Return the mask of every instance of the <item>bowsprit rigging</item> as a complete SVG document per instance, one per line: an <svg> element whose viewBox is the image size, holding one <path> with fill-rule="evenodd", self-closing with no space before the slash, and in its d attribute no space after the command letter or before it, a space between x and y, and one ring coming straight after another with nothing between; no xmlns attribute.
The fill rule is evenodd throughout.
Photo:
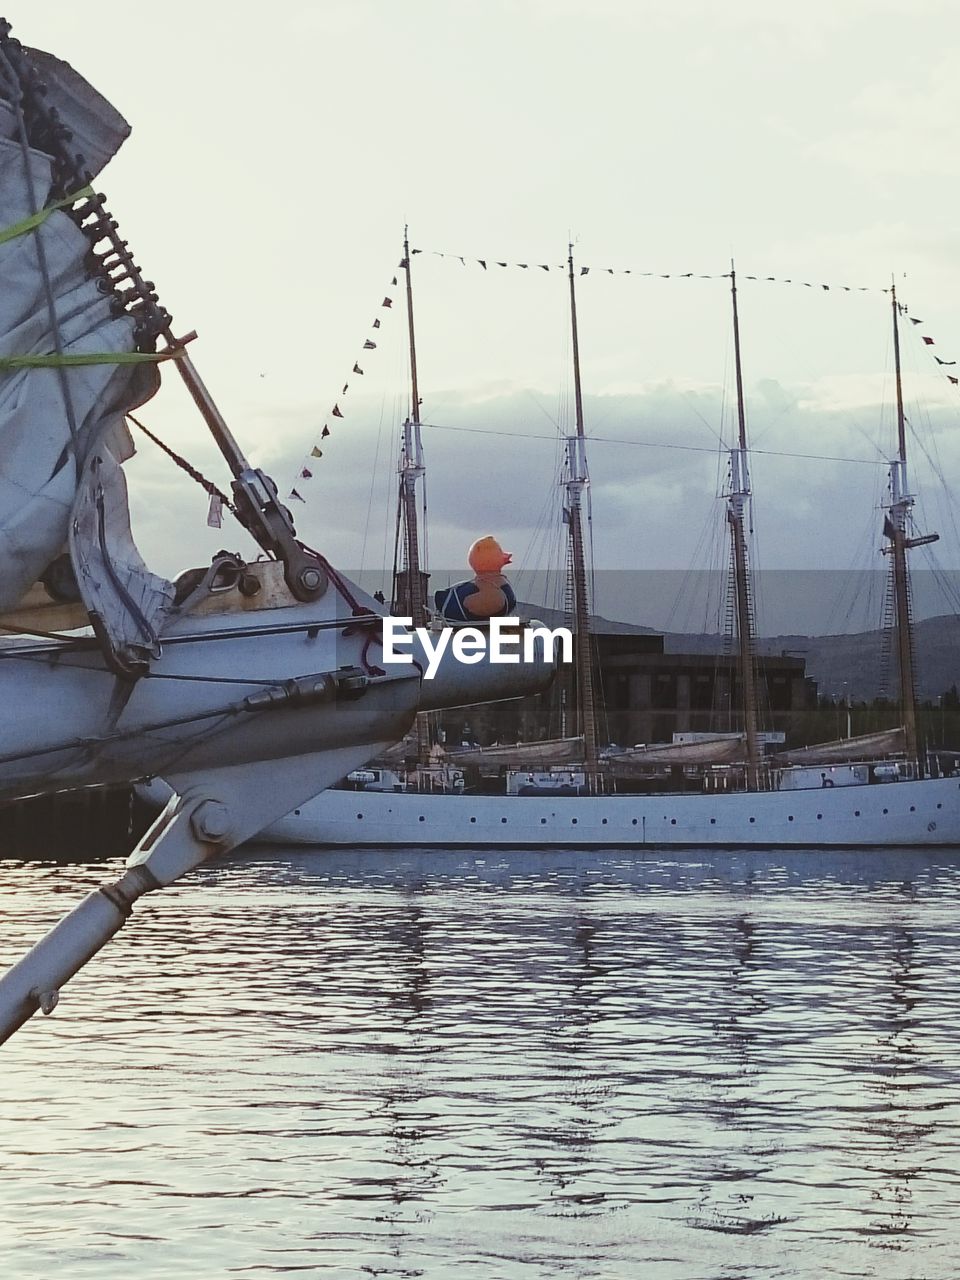
<svg viewBox="0 0 960 1280"><path fill-rule="evenodd" d="M193 335L179 336L92 183L131 131L122 116L66 62L20 45L0 19L0 631L22 630L0 646L0 698L5 710L0 742L0 800L163 774L173 787L170 801L131 855L125 875L95 891L0 980L0 1041L40 1008L49 1013L62 985L120 929L140 895L167 885L209 858L227 851L403 737L419 710L514 696L542 687L551 669L542 645L533 662L510 668L442 662L435 678L421 689L426 655L414 645L414 664L385 670L376 662L383 618L379 605L301 542L269 476L251 466L184 350ZM229 552L171 582L148 571L132 538L122 464L134 451L125 417L158 391L160 364L174 362L232 472L232 507L267 556L249 564Z"/></svg>

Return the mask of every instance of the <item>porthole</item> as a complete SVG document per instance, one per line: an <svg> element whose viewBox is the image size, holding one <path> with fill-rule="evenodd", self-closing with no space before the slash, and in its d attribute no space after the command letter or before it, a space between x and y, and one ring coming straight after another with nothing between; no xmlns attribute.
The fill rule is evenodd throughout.
<svg viewBox="0 0 960 1280"><path fill-rule="evenodd" d="M755 817L751 816L748 821L752 824L756 821Z"/></svg>
<svg viewBox="0 0 960 1280"><path fill-rule="evenodd" d="M361 813L356 814L358 820L362 820L363 818L363 814Z"/></svg>
<svg viewBox="0 0 960 1280"><path fill-rule="evenodd" d="M507 823L507 818L505 817L501 817L501 821L502 825Z"/></svg>
<svg viewBox="0 0 960 1280"><path fill-rule="evenodd" d="M632 825L636 826L637 825L639 820L637 818L633 818L632 821Z"/></svg>
<svg viewBox="0 0 960 1280"><path fill-rule="evenodd" d="M579 820L575 817L571 819L571 824L576 825L578 821Z"/></svg>
<svg viewBox="0 0 960 1280"><path fill-rule="evenodd" d="M884 815L888 815L889 811L887 808L883 808L882 813Z"/></svg>
<svg viewBox="0 0 960 1280"><path fill-rule="evenodd" d="M861 815L861 811L859 810L855 810L854 812L854 816L856 817L860 817Z"/></svg>
<svg viewBox="0 0 960 1280"><path fill-rule="evenodd" d="M788 815L788 821L793 822L794 820L794 815Z"/></svg>
<svg viewBox="0 0 960 1280"><path fill-rule="evenodd" d="M716 824L716 819L717 818L714 817L710 818L710 822L711 826Z"/></svg>
<svg viewBox="0 0 960 1280"><path fill-rule="evenodd" d="M605 817L601 819L601 824L603 825L607 825L609 820Z"/></svg>
<svg viewBox="0 0 960 1280"><path fill-rule="evenodd" d="M299 809L294 810L295 816L300 816L301 812L301 810Z"/></svg>
<svg viewBox="0 0 960 1280"><path fill-rule="evenodd" d="M425 821L425 817L421 814L418 819L421 823Z"/></svg>
<svg viewBox="0 0 960 1280"><path fill-rule="evenodd" d="M475 824L477 820L475 816L471 816L470 820L471 824Z"/></svg>
<svg viewBox="0 0 960 1280"><path fill-rule="evenodd" d="M939 811L943 807L942 803L938 803L936 806L936 807Z"/></svg>
<svg viewBox="0 0 960 1280"><path fill-rule="evenodd" d="M913 806L910 806L910 812L916 812L916 806L911 805Z"/></svg>
<svg viewBox="0 0 960 1280"><path fill-rule="evenodd" d="M675 825L678 823L677 822L676 818L672 818L674 819L671 819L671 825Z"/></svg>
<svg viewBox="0 0 960 1280"><path fill-rule="evenodd" d="M542 817L539 822L543 825L547 824L547 819Z"/></svg>
<svg viewBox="0 0 960 1280"><path fill-rule="evenodd" d="M816 815L817 819L818 820L822 820L823 816L821 812Z"/></svg>

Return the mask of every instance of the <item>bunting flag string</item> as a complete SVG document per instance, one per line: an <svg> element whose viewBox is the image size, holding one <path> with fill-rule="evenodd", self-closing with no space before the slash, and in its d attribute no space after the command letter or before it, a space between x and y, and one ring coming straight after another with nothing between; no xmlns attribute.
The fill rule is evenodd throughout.
<svg viewBox="0 0 960 1280"><path fill-rule="evenodd" d="M660 272L627 268L584 266L577 267L580 278L590 274L631 275L640 278L669 279L730 280L730 271L715 273L700 273L689 271ZM567 262L556 265L544 263L514 262L432 250L412 249L411 254L426 252L433 256L452 259L459 262L464 266L475 264L487 272L490 264L505 269L556 271L565 274L568 270ZM855 286L772 276L738 275L738 279L768 283L775 283L830 292L874 292L889 293L889 288L878 288L874 286Z"/></svg>
<svg viewBox="0 0 960 1280"><path fill-rule="evenodd" d="M931 352L934 360L939 370L952 368L957 365L957 361L945 359ZM924 324L924 320L908 315L906 304L898 303L899 313L909 320L912 325L917 326ZM925 348L929 348L936 345L935 339L929 335L921 333L920 338ZM960 386L960 377L948 372L943 375L954 386Z"/></svg>
<svg viewBox="0 0 960 1280"><path fill-rule="evenodd" d="M287 495L287 499L306 503L306 498L302 490L315 476L314 463L325 455L318 443L314 443L298 469L295 484ZM349 377L343 384L338 398L329 413L328 418L343 420L345 415L341 404L347 395L351 385ZM380 310L393 311L393 297L387 292L380 303ZM358 359L353 362L350 377L361 377L366 375ZM378 343L368 335L362 345L362 351L373 351L377 349ZM324 423L319 436L321 441L329 438L332 434L329 420ZM381 320L379 314L372 320L370 331L380 330ZM396 288L398 281L395 274L391 280L390 288Z"/></svg>

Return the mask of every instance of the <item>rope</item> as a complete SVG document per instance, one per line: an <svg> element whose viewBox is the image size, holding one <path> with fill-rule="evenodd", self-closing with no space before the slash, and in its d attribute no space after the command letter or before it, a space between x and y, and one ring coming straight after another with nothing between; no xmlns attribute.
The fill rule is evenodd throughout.
<svg viewBox="0 0 960 1280"><path fill-rule="evenodd" d="M0 231L0 244L10 241L35 229L44 223L52 213L71 206L82 198L95 195L93 186L87 185L81 189L46 206L39 211Z"/></svg>
<svg viewBox="0 0 960 1280"><path fill-rule="evenodd" d="M133 423L183 471L192 479L202 487L209 497L216 498L238 519L235 506L225 494L214 484L205 477L183 457L177 453L157 436L133 414L129 412L125 416Z"/></svg>
<svg viewBox="0 0 960 1280"><path fill-rule="evenodd" d="M180 348L157 353L119 352L64 353L61 349L54 353L22 355L0 357L0 370L12 370L34 368L53 368L60 369L99 365L133 365L145 363L156 363L181 357L183 353Z"/></svg>

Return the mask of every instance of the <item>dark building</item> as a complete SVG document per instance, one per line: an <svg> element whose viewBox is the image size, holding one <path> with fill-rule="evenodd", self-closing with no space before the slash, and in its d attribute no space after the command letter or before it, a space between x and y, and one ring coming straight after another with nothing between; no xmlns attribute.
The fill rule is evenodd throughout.
<svg viewBox="0 0 960 1280"><path fill-rule="evenodd" d="M595 618L594 669L601 746L613 742L622 748L655 742L670 742L678 732L733 732L743 729L737 656L728 652L688 654L665 652L665 636ZM521 701L474 706L443 713L441 721L449 746L471 741L483 745L569 736L578 732L573 668L563 667L547 692ZM757 657L759 729L784 732L788 739L815 697L814 684L806 678L804 658L786 655Z"/></svg>

